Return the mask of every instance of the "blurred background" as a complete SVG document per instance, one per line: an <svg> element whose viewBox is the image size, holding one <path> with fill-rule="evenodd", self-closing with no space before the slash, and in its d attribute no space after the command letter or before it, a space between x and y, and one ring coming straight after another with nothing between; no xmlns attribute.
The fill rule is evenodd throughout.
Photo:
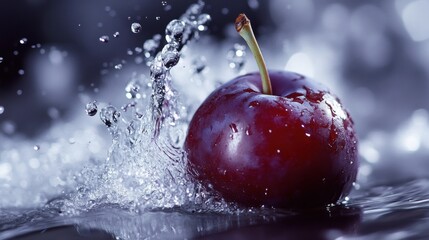
<svg viewBox="0 0 429 240"><path fill-rule="evenodd" d="M270 68L285 69L300 72L328 85L339 96L354 118L360 141L360 156L363 162L360 175L361 182L365 182L369 178L382 182L427 176L429 164L429 120L428 116L429 96L429 0L371 0L349 1L319 0L242 0L238 1L216 0L206 0L206 11L213 18L208 30L195 46L196 51L189 50L183 64L192 61L192 54L203 54L207 60L205 73L208 79L225 81L238 74L257 69L249 52L246 57L244 67L238 71L227 55L235 43L243 43L234 30L232 24L238 14L244 12L249 16ZM12 139L18 136L22 139L36 139L59 122L66 123L78 114L85 115L84 106L90 100L97 99L107 102L113 102L123 98L123 89L130 80L133 72L148 73L148 68L143 60L143 43L155 34L164 34L165 27L172 19L180 17L193 1L187 0L136 0L120 1L116 0L96 1L72 0L55 1L51 0L24 0L9 2L0 0L0 147L5 148L4 139ZM134 33L130 28L132 23L141 23L141 31ZM3 153L0 161L8 161Z"/></svg>

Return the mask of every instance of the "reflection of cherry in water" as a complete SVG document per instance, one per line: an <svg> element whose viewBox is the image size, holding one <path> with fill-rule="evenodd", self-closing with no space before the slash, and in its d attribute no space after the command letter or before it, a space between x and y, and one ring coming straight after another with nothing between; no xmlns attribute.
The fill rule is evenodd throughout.
<svg viewBox="0 0 429 240"><path fill-rule="evenodd" d="M343 108L338 99L326 90L316 85L303 76L288 72L267 72L252 32L249 46L255 54L261 71L261 75L254 73L239 77L220 87L209 96L196 112L190 124L185 144L185 150L188 155L190 170L196 178L211 186L228 200L251 206L263 205L285 207L297 207L322 206L337 202L348 194L356 177L358 168L357 155L357 141L350 116ZM252 30L243 28L247 33ZM248 41L248 36L242 36Z"/></svg>

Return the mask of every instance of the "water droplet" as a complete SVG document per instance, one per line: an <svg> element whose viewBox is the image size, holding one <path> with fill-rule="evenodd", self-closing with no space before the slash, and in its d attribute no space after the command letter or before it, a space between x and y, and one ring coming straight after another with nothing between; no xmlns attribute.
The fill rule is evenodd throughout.
<svg viewBox="0 0 429 240"><path fill-rule="evenodd" d="M76 140L72 137L68 139L69 144L75 144L76 142Z"/></svg>
<svg viewBox="0 0 429 240"><path fill-rule="evenodd" d="M305 133L306 136L309 137L312 135L309 133Z"/></svg>
<svg viewBox="0 0 429 240"><path fill-rule="evenodd" d="M166 36L165 37L167 42L169 43L174 42L179 43L182 41L183 35L185 31L186 25L183 21L175 19L176 20L173 20L167 25L165 33Z"/></svg>
<svg viewBox="0 0 429 240"><path fill-rule="evenodd" d="M108 127L110 127L114 124L116 124L120 116L120 112L117 111L116 108L110 105L108 107L101 109L100 116L100 118L104 124Z"/></svg>
<svg viewBox="0 0 429 240"><path fill-rule="evenodd" d="M88 116L93 116L97 113L98 109L97 104L96 106L96 101L92 101L92 102L86 104L85 109Z"/></svg>
<svg viewBox="0 0 429 240"><path fill-rule="evenodd" d="M155 20L156 18L156 20L160 20L161 17L160 16L156 16Z"/></svg>
<svg viewBox="0 0 429 240"><path fill-rule="evenodd" d="M0 106L0 115L4 113L5 110L3 106Z"/></svg>
<svg viewBox="0 0 429 240"><path fill-rule="evenodd" d="M244 45L238 44L234 44L234 46L229 50L227 54L227 58L229 65L230 68L236 70L236 71L240 71L244 64L245 64L246 48Z"/></svg>
<svg viewBox="0 0 429 240"><path fill-rule="evenodd" d="M277 149L277 153L280 153L282 151L279 149Z"/></svg>
<svg viewBox="0 0 429 240"><path fill-rule="evenodd" d="M2 63L4 59L3 57L0 57L0 63Z"/></svg>
<svg viewBox="0 0 429 240"><path fill-rule="evenodd" d="M236 125L237 124L231 123L229 126L233 133L237 133L238 131L238 129Z"/></svg>
<svg viewBox="0 0 429 240"><path fill-rule="evenodd" d="M141 64L142 63L144 59L140 56L136 56L138 57L135 57L134 62L137 64Z"/></svg>
<svg viewBox="0 0 429 240"><path fill-rule="evenodd" d="M34 144L33 149L36 151L40 150L40 146L39 145L35 145Z"/></svg>
<svg viewBox="0 0 429 240"><path fill-rule="evenodd" d="M154 60L154 61L150 67L150 71L151 77L152 79L157 80L164 79L165 77L166 70L163 64L162 58L160 53L158 53Z"/></svg>
<svg viewBox="0 0 429 240"><path fill-rule="evenodd" d="M104 43L108 43L109 39L110 38L106 35L104 35L100 37L99 40L100 42Z"/></svg>
<svg viewBox="0 0 429 240"><path fill-rule="evenodd" d="M113 35L114 38L120 37L118 36L120 35L119 32L115 32Z"/></svg>
<svg viewBox="0 0 429 240"><path fill-rule="evenodd" d="M247 128L246 129L245 133L248 137L249 136L252 134L250 127L249 127Z"/></svg>
<svg viewBox="0 0 429 240"><path fill-rule="evenodd" d="M140 24L138 23L132 23L131 26L131 31L134 33L138 33L140 32L142 28Z"/></svg>
<svg viewBox="0 0 429 240"><path fill-rule="evenodd" d="M272 133L272 130L270 129L267 131L270 133Z"/></svg>
<svg viewBox="0 0 429 240"><path fill-rule="evenodd" d="M160 34L155 34L152 39L149 39L144 42L143 47L143 53L145 57L148 64L149 65L150 63L154 58L157 50L160 44L161 38L162 38Z"/></svg>
<svg viewBox="0 0 429 240"><path fill-rule="evenodd" d="M202 14L198 17L197 21L198 27L196 28L200 31L204 31L208 29L207 25L211 20L211 16L208 14Z"/></svg>
<svg viewBox="0 0 429 240"><path fill-rule="evenodd" d="M162 50L161 55L161 56L164 66L168 69L169 69L174 66L179 62L180 58L180 54L174 44L167 44L167 46L166 44Z"/></svg>
<svg viewBox="0 0 429 240"><path fill-rule="evenodd" d="M203 56L201 56L193 60L192 65L192 72L198 74L202 72L205 69L206 65L206 58Z"/></svg>
<svg viewBox="0 0 429 240"><path fill-rule="evenodd" d="M60 116L60 112L57 108L53 107L52 107L48 109L48 115L51 119L55 119L54 120L59 118Z"/></svg>
<svg viewBox="0 0 429 240"><path fill-rule="evenodd" d="M22 44L22 45L27 43L28 39L27 41L27 38L22 38L21 40L20 38L20 42L19 40L20 44Z"/></svg>
<svg viewBox="0 0 429 240"><path fill-rule="evenodd" d="M22 69L19 69L18 72L19 75L24 75L25 73L26 72Z"/></svg>
<svg viewBox="0 0 429 240"><path fill-rule="evenodd" d="M135 49L134 49L137 54L141 53L143 50L143 49L139 47L135 47Z"/></svg>
<svg viewBox="0 0 429 240"><path fill-rule="evenodd" d="M23 93L24 92L20 89L18 90L16 91L18 92L16 92L18 96L22 95Z"/></svg>
<svg viewBox="0 0 429 240"><path fill-rule="evenodd" d="M126 93L126 97L129 99L139 99L141 98L140 89L140 85L135 81L133 80L129 82L125 88Z"/></svg>
<svg viewBox="0 0 429 240"><path fill-rule="evenodd" d="M117 64L113 67L118 70L122 69L123 65L121 64Z"/></svg>
<svg viewBox="0 0 429 240"><path fill-rule="evenodd" d="M163 1L161 2L162 6L166 6L167 5L167 1Z"/></svg>
<svg viewBox="0 0 429 240"><path fill-rule="evenodd" d="M255 10L259 8L259 4L258 0L248 0L248 3L249 7Z"/></svg>

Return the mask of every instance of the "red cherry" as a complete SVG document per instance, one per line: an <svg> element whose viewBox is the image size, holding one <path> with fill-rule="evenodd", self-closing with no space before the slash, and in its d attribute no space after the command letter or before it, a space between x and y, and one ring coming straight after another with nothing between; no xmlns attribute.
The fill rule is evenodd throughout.
<svg viewBox="0 0 429 240"><path fill-rule="evenodd" d="M289 72L268 72L248 21L244 15L240 15L236 22L237 29L249 45L257 60L260 72L241 76L216 89L202 104L192 118L184 146L187 155L189 172L194 178L211 187L227 200L234 201L247 206L269 206L295 208L324 206L338 202L348 194L356 177L358 168L357 147L357 140L352 120L337 98L324 88L312 82L302 75Z"/></svg>
<svg viewBox="0 0 429 240"><path fill-rule="evenodd" d="M250 206L264 205L286 207L298 207L321 206L334 203L348 194L356 177L358 168L357 149L357 141L352 120L337 98L324 89L315 85L303 76L289 72L271 72L270 77L273 88L273 95L261 94L262 89L260 75L255 73L239 77L218 88L208 97L196 112L190 124L185 144L190 169L194 177L206 184L211 184L225 199Z"/></svg>

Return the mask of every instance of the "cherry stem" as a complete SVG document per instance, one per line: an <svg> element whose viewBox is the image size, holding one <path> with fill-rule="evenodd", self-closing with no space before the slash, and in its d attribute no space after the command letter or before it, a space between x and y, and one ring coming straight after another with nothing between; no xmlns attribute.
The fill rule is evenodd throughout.
<svg viewBox="0 0 429 240"><path fill-rule="evenodd" d="M235 27L237 31L244 39L251 50L253 54L259 69L261 77L262 83L262 93L272 95L272 90L271 83L264 59L256 39L253 32L250 21L245 14L241 13L236 19L235 23Z"/></svg>

